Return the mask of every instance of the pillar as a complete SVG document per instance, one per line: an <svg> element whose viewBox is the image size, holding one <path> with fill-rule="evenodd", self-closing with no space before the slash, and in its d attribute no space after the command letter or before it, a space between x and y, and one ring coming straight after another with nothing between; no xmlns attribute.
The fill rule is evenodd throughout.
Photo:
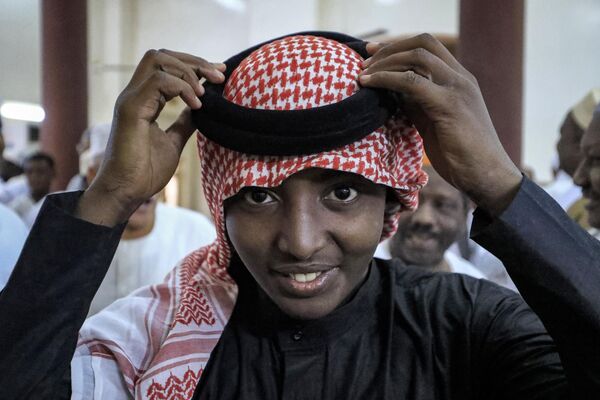
<svg viewBox="0 0 600 400"><path fill-rule="evenodd" d="M523 85L524 0L460 0L460 14L458 56L461 63L476 76L495 127L502 143L509 155L519 167L521 162L522 130Z"/></svg>
<svg viewBox="0 0 600 400"><path fill-rule="evenodd" d="M57 175L53 187L54 191L64 189L72 176L78 172L78 156L75 147L87 125L87 13L86 0L41 0L42 70L42 104L45 110L46 117L42 125L40 134L41 148L55 159Z"/></svg>

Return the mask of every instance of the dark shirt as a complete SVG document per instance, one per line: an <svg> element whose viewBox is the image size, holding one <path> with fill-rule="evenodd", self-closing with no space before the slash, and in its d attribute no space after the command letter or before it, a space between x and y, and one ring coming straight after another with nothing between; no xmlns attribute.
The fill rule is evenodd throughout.
<svg viewBox="0 0 600 400"><path fill-rule="evenodd" d="M372 263L368 278L350 301L325 318L299 326L279 313L251 281L244 281L244 269L238 265L236 279L240 279L240 300L205 370L196 394L197 398L265 398L303 399L326 398L494 399L597 399L600 393L600 243L567 218L561 208L538 187L525 179L514 201L498 218L491 218L482 210L476 211L471 236L503 261L526 301L543 321L543 325L518 296L488 283L453 274L435 275L380 261ZM77 198L73 193L48 197L8 284L0 296L0 399L34 398L43 399L67 398L69 391L69 367L78 332L93 296L109 265L123 227L103 228L71 217ZM555 344L544 331L546 327Z"/></svg>
<svg viewBox="0 0 600 400"><path fill-rule="evenodd" d="M323 318L305 323L287 318L266 296L243 266L236 263L231 266L240 290L235 309L202 375L196 393L196 399L513 399L554 398L565 392L566 382L554 343L537 317L517 294L487 281L456 274L427 272L415 267L407 267L398 261L375 260L371 265L367 280L349 302Z"/></svg>

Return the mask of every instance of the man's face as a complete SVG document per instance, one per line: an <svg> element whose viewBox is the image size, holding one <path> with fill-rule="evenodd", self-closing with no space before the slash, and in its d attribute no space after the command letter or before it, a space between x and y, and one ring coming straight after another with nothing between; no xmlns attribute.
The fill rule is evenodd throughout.
<svg viewBox="0 0 600 400"><path fill-rule="evenodd" d="M32 194L37 197L42 197L49 193L52 180L54 177L54 170L50 164L45 160L28 160L24 166L24 171Z"/></svg>
<svg viewBox="0 0 600 400"><path fill-rule="evenodd" d="M592 120L588 128L585 132L582 138L581 145L582 154L583 158L574 176L574 182L578 185L582 187L583 194L589 201L587 208L589 216L588 216L590 225L596 228L600 228L600 112L596 111Z"/></svg>
<svg viewBox="0 0 600 400"><path fill-rule="evenodd" d="M460 237L466 228L466 208L465 201L460 192L446 182L431 168L425 168L429 176L429 183L421 190L418 209L413 212L405 212L401 213L397 232L390 242L390 252L393 257L398 257L408 264L429 267L435 267L442 261L444 253L449 246Z"/></svg>
<svg viewBox="0 0 600 400"><path fill-rule="evenodd" d="M583 133L582 129L578 126L572 117L570 112L565 119L560 129L560 137L556 146L559 158L559 168L561 169L571 176L573 176L578 165L581 160L582 156L580 148L580 144Z"/></svg>
<svg viewBox="0 0 600 400"><path fill-rule="evenodd" d="M290 176L280 186L270 189L250 187L244 188L235 196L225 201L225 217L227 233L234 249L259 285L284 313L299 319L314 319L327 315L346 300L366 277L369 265L382 233L386 203L386 189L358 175L322 169L309 169Z"/></svg>

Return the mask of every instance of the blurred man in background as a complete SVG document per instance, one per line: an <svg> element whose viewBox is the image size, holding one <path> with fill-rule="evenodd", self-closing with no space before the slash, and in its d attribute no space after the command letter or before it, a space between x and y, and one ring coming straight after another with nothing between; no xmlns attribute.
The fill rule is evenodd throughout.
<svg viewBox="0 0 600 400"><path fill-rule="evenodd" d="M67 191L84 190L89 186L89 182L86 175L87 175L90 163L99 155L103 155L110 133L110 123L103 123L94 125L85 130L76 147L79 158L79 173L72 178L67 187Z"/></svg>
<svg viewBox="0 0 600 400"><path fill-rule="evenodd" d="M31 228L46 195L50 193L51 184L55 176L54 159L49 155L42 152L37 152L27 158L24 164L24 170L28 186L28 193L16 197L9 205L23 220Z"/></svg>
<svg viewBox="0 0 600 400"><path fill-rule="evenodd" d="M158 201L158 195L155 195L141 205L129 218L116 252L108 271L91 305L89 315L93 315L116 300L127 295L139 287L162 282L174 265L190 252L210 243L216 238L215 228L208 218L197 212L183 208L170 206ZM87 182L91 183L100 167L105 153L99 153L91 160L86 178Z"/></svg>
<svg viewBox="0 0 600 400"><path fill-rule="evenodd" d="M586 208L588 215L588 221L591 228L590 233L600 240L600 106L597 106L592 119L581 140L582 159L574 175L574 182L582 188L583 195L588 201Z"/></svg>
<svg viewBox="0 0 600 400"><path fill-rule="evenodd" d="M425 170L429 176L428 184L421 190L418 209L413 212L406 211L401 213L397 233L389 240L389 249L391 256L403 260L405 264L427 268L436 271L462 273L478 278L486 277L466 260L447 250L455 242L464 235L467 228L466 221L469 208L468 198L449 184L430 166L425 166Z"/></svg>
<svg viewBox="0 0 600 400"><path fill-rule="evenodd" d="M600 89L593 89L583 98L569 110L560 128L560 137L556 147L558 155L558 167L554 181L544 189L567 211L575 202L581 198L581 189L573 183L573 176L581 160L582 156L580 149L580 142L584 132L588 126L592 118L593 111L600 100Z"/></svg>
<svg viewBox="0 0 600 400"><path fill-rule="evenodd" d="M5 142L2 130L2 123L0 117L0 203L7 204L21 194L26 193L27 187L25 180L19 177L8 182L9 179L14 178L23 172L19 166L4 158Z"/></svg>

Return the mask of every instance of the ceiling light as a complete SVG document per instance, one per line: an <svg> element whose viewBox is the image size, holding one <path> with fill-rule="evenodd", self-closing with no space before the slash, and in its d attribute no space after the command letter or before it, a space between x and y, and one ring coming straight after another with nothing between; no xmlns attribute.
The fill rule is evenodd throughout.
<svg viewBox="0 0 600 400"><path fill-rule="evenodd" d="M44 120L45 116L44 109L38 105L29 103L8 101L4 103L0 106L0 114L3 118L33 122L40 122Z"/></svg>

